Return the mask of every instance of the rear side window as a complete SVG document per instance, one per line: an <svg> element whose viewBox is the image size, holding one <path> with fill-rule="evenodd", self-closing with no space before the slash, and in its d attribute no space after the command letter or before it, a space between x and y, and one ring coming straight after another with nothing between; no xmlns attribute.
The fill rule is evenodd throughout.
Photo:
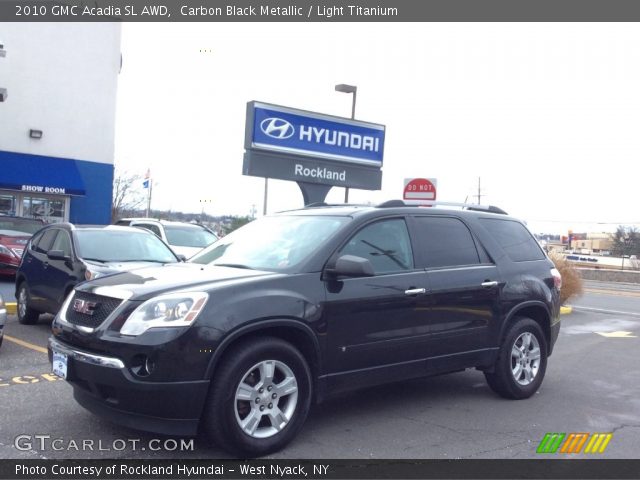
<svg viewBox="0 0 640 480"><path fill-rule="evenodd" d="M480 264L480 260L476 246L472 236L466 225L458 219L449 217L414 216L417 236L417 243L428 268L449 267Z"/></svg>
<svg viewBox="0 0 640 480"><path fill-rule="evenodd" d="M525 226L518 222L509 220L482 218L481 220L482 224L501 246L505 251L511 260L517 262L539 260L544 259L545 255L535 239Z"/></svg>

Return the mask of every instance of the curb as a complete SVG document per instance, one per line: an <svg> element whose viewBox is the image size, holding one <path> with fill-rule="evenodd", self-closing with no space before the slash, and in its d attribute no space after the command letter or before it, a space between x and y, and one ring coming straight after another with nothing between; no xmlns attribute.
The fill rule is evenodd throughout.
<svg viewBox="0 0 640 480"><path fill-rule="evenodd" d="M563 315L569 314L572 313L572 307L570 306L561 306L560 309L560 314Z"/></svg>

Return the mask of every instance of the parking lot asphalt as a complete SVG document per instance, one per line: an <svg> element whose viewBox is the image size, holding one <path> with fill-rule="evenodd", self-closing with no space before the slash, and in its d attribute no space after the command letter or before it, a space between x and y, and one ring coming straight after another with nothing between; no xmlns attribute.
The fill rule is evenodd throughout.
<svg viewBox="0 0 640 480"><path fill-rule="evenodd" d="M362 390L331 399L313 409L300 435L285 449L271 458L346 458L369 459L392 458L541 458L536 449L547 432L614 433L603 454L556 454L561 458L640 458L640 363L637 358L640 342L640 287L588 283L584 296L573 302L573 313L563 316L561 333L541 388L532 398L520 401L503 400L488 389L481 372L470 370L456 374L409 381ZM227 458L226 454L200 437L185 440L187 450L180 450L180 440L136 431L114 425L87 412L73 401L71 386L51 375L45 350L51 316L43 316L36 326L19 325L15 316L10 316L0 357L0 458Z"/></svg>

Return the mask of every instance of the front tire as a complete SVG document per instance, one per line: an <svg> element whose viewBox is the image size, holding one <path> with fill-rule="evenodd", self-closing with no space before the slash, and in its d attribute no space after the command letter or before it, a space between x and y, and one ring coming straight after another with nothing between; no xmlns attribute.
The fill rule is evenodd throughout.
<svg viewBox="0 0 640 480"><path fill-rule="evenodd" d="M491 389L503 397L511 399L522 399L531 397L539 388L543 380L546 370L548 349L546 338L539 324L530 318L520 316L509 328L500 347L498 359L496 361L493 373L485 372L486 379Z"/></svg>
<svg viewBox="0 0 640 480"><path fill-rule="evenodd" d="M251 339L240 344L225 354L213 378L203 421L205 430L218 446L235 454L254 456L263 456L281 449L292 440L304 424L311 404L312 390L311 372L303 355L289 343L277 338L266 337Z"/></svg>
<svg viewBox="0 0 640 480"><path fill-rule="evenodd" d="M30 307L30 298L26 282L23 281L20 285L18 292L17 303L17 314L19 323L27 325L32 325L37 323L39 318L40 313L36 310Z"/></svg>

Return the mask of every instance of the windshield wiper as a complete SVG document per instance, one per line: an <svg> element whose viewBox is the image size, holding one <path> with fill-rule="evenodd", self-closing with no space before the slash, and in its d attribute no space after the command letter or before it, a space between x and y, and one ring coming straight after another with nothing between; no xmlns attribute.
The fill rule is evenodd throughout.
<svg viewBox="0 0 640 480"><path fill-rule="evenodd" d="M233 263L214 263L213 266L219 266L235 268L246 269L254 269L251 267L246 265Z"/></svg>
<svg viewBox="0 0 640 480"><path fill-rule="evenodd" d="M119 263L123 263L140 262L161 263L171 263L171 261L169 260L148 259L129 259L127 260L113 260L110 262Z"/></svg>
<svg viewBox="0 0 640 480"><path fill-rule="evenodd" d="M107 263L107 260L98 259L94 258L82 257L84 261L85 260L94 262L103 263L101 264Z"/></svg>

